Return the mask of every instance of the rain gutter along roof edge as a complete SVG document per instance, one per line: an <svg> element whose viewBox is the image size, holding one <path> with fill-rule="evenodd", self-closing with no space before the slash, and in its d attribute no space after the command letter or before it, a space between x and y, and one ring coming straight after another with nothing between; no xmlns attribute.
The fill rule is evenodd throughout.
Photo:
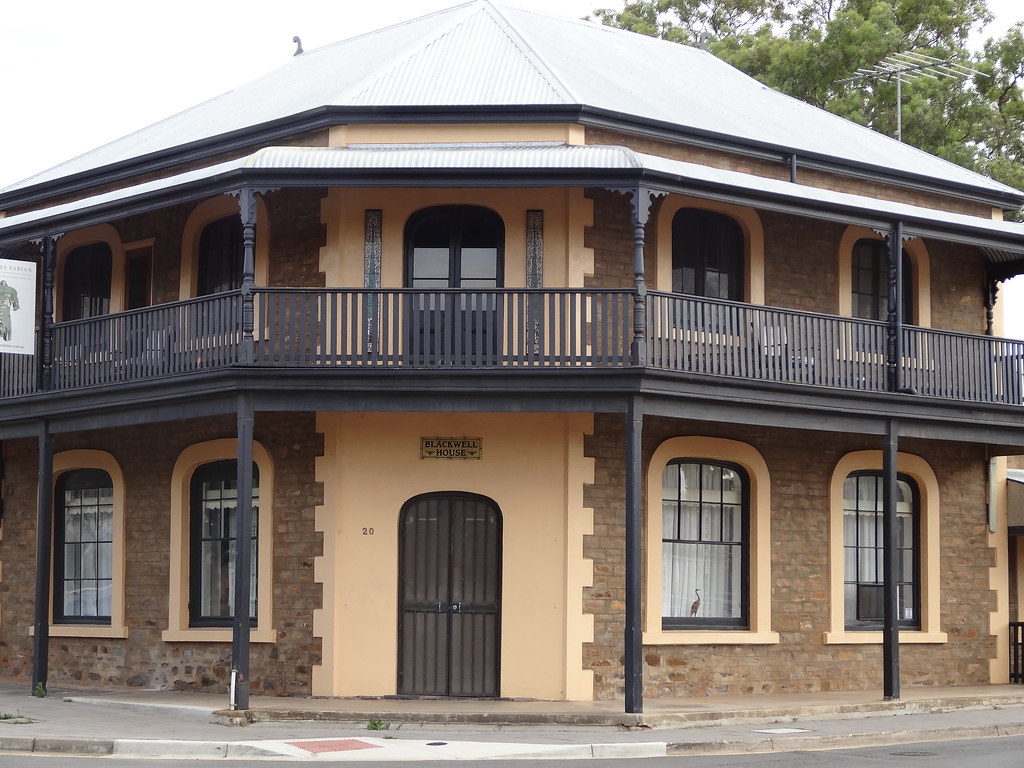
<svg viewBox="0 0 1024 768"><path fill-rule="evenodd" d="M227 133L72 175L0 192L0 210L31 207L53 196L79 192L131 178L209 159L214 155L251 150L279 139L343 124L391 122L398 116L406 123L459 122L577 122L583 125L611 129L788 165L793 149L683 128L673 124L639 118L632 115L580 105L492 106L475 106L461 107L347 107L325 106L267 123ZM797 166L927 192L1012 210L1024 206L1024 192L998 183L1009 191L981 187L924 176L893 172L886 168L843 162L834 158L796 152Z"/></svg>

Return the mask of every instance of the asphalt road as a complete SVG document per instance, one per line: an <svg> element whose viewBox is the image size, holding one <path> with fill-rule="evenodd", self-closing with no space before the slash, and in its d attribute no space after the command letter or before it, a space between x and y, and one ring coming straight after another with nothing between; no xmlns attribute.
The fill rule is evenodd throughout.
<svg viewBox="0 0 1024 768"><path fill-rule="evenodd" d="M643 758L559 761L568 768L666 768L824 768L955 768L968 764L992 768L1019 768L1024 762L1024 736L985 739L936 742L845 750L695 757ZM17 753L0 753L0 768L128 768L139 766L150 768L199 768L216 765L225 767L238 762L221 758L208 760L182 760L158 758L66 756ZM505 768L553 768L551 760L504 760L499 762ZM296 760L253 760L243 762L256 768L295 768ZM383 768L396 763L371 762L346 759L329 763L343 763L352 766ZM459 765L468 768L496 768L496 761L460 760ZM421 765L448 764L448 761L422 761ZM402 761L396 765L407 766L408 762Z"/></svg>

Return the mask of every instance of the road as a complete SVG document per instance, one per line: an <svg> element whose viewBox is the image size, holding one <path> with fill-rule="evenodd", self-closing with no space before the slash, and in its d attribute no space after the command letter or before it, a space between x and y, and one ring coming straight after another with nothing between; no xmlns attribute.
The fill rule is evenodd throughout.
<svg viewBox="0 0 1024 768"><path fill-rule="evenodd" d="M1024 736L986 739L937 742L843 750L720 756L614 759L561 761L563 768L709 768L906 768L913 766L925 768L960 768L967 763L988 768L1021 768ZM149 768L203 768L216 765L223 767L239 762L221 758L208 760L182 760L128 757L86 757L0 753L0 768L133 768L140 765ZM500 768L553 768L553 760L502 760ZM296 768L296 760L253 760L246 763L261 768ZM393 763L370 762L346 759L332 764L343 763L354 768L383 768ZM458 765L468 768L497 768L495 760L475 761L461 760ZM443 761L422 761L423 765L436 764ZM403 761L395 767L409 765Z"/></svg>

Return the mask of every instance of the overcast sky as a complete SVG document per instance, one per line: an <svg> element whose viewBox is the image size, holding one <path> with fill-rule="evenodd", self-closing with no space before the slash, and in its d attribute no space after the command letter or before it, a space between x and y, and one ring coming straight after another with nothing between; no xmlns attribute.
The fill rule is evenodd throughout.
<svg viewBox="0 0 1024 768"><path fill-rule="evenodd" d="M294 52L293 35L298 35L308 50L457 4L458 0L268 0L180 0L161 4L130 0L12 0L6 3L0 23L0 93L4 106L0 118L0 189L20 180L234 88L287 62ZM581 19L599 7L622 8L624 0L507 0L508 4ZM997 20L974 36L979 45L987 37L1001 35L1009 26L1024 19L1024 3L1020 0L987 0ZM1024 338L1024 317L1007 332Z"/></svg>

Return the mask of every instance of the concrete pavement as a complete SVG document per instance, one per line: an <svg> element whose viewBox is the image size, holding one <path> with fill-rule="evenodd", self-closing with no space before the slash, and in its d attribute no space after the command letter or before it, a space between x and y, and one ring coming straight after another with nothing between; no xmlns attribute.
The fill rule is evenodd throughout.
<svg viewBox="0 0 1024 768"><path fill-rule="evenodd" d="M51 686L47 698L34 698L27 685L0 684L0 751L161 756L381 761L454 759L632 757L684 754L742 753L899 744L926 741L1024 734L1024 686L908 689L900 702L883 702L878 691L647 701L643 715L623 715L622 702L475 701L251 697L251 710L243 714L224 711L227 696L166 691L72 689Z"/></svg>

